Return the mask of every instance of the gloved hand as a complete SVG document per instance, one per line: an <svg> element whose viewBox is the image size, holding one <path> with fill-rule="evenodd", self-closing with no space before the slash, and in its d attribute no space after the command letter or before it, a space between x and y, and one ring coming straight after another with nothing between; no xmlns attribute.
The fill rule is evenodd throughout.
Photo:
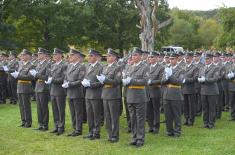
<svg viewBox="0 0 235 155"><path fill-rule="evenodd" d="M106 78L105 75L101 74L100 76L98 75L96 75L97 78L100 82L101 83L103 84Z"/></svg>
<svg viewBox="0 0 235 155"><path fill-rule="evenodd" d="M68 88L69 86L69 82L66 82L62 84L63 89L64 88Z"/></svg>
<svg viewBox="0 0 235 155"><path fill-rule="evenodd" d="M152 81L150 78L148 81L148 85L149 85L153 82Z"/></svg>
<svg viewBox="0 0 235 155"><path fill-rule="evenodd" d="M233 72L229 72L231 73L228 73L228 78L231 79L234 77L234 73Z"/></svg>
<svg viewBox="0 0 235 155"><path fill-rule="evenodd" d="M185 77L182 82L184 84L186 80Z"/></svg>
<svg viewBox="0 0 235 155"><path fill-rule="evenodd" d="M3 70L6 72L10 71L8 70L10 69L6 66L3 66Z"/></svg>
<svg viewBox="0 0 235 155"><path fill-rule="evenodd" d="M52 80L52 77L48 77L48 80L44 82L47 84L51 84Z"/></svg>
<svg viewBox="0 0 235 155"><path fill-rule="evenodd" d="M84 87L90 87L90 80L85 79L81 82Z"/></svg>
<svg viewBox="0 0 235 155"><path fill-rule="evenodd" d="M16 71L10 74L16 79L18 77L19 73L20 72Z"/></svg>
<svg viewBox="0 0 235 155"><path fill-rule="evenodd" d="M132 78L128 77L124 79L122 79L123 86L124 85L125 86L129 84L131 80L131 79Z"/></svg>
<svg viewBox="0 0 235 155"><path fill-rule="evenodd" d="M33 69L29 71L31 75L35 77L38 72L34 69Z"/></svg>

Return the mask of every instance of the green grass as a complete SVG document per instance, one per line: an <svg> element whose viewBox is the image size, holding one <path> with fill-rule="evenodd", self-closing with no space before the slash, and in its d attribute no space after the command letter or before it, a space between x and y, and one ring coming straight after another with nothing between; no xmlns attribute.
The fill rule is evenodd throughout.
<svg viewBox="0 0 235 155"><path fill-rule="evenodd" d="M60 137L47 132L40 132L31 129L38 127L37 126L36 106L34 102L32 105L33 121L33 128L26 129L17 127L20 123L20 118L18 105L0 105L0 154L5 155L14 154L18 155L29 154L37 154L42 155L46 154L51 155L60 155L69 154L73 155L77 154L82 155L102 155L106 154L113 155L126 155L133 154L140 155L144 154L149 155L157 154L166 155L176 154L184 155L188 154L193 155L197 154L214 155L235 154L235 122L229 122L229 112L223 113L222 119L216 122L216 128L211 130L202 128L202 117L197 117L195 126L191 127L183 127L182 132L182 136L179 138L171 138L165 136L165 124L161 124L160 134L156 135L146 133L146 139L144 147L136 149L135 147L128 146L130 139L130 135L126 133L126 122L124 116L120 116L120 142L111 145L107 140L106 132L103 126L100 138L102 139L93 141L83 139L82 136L76 137L66 137L66 134L72 131L71 126L69 108L67 104L66 111L66 133ZM49 105L50 109L50 129L52 129L53 125L51 109L51 105ZM87 134L87 123L84 126L83 136ZM164 119L162 115L162 120Z"/></svg>

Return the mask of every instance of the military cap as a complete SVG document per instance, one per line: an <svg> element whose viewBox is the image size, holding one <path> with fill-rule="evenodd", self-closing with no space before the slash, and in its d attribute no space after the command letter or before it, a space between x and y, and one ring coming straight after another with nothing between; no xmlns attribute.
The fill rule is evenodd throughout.
<svg viewBox="0 0 235 155"><path fill-rule="evenodd" d="M194 55L194 53L192 52L188 52L184 55L188 57L193 57Z"/></svg>
<svg viewBox="0 0 235 155"><path fill-rule="evenodd" d="M221 53L217 52L215 52L213 56L216 57L220 57L221 55Z"/></svg>
<svg viewBox="0 0 235 155"><path fill-rule="evenodd" d="M79 54L81 55L79 56L85 58L86 56L86 55L80 52Z"/></svg>
<svg viewBox="0 0 235 155"><path fill-rule="evenodd" d="M89 50L89 55L102 56L99 51L92 49Z"/></svg>
<svg viewBox="0 0 235 155"><path fill-rule="evenodd" d="M49 50L39 47L38 50L38 54L48 54L49 56Z"/></svg>
<svg viewBox="0 0 235 155"><path fill-rule="evenodd" d="M134 47L132 51L132 54L136 53L141 54L144 52L139 48L138 47Z"/></svg>
<svg viewBox="0 0 235 155"><path fill-rule="evenodd" d="M75 49L70 48L72 49L70 49L70 54L76 54L80 55L81 52L79 50Z"/></svg>
<svg viewBox="0 0 235 155"><path fill-rule="evenodd" d="M203 54L199 52L195 52L194 55L194 57L197 57L202 55Z"/></svg>
<svg viewBox="0 0 235 155"><path fill-rule="evenodd" d="M37 53L33 53L32 56L37 57L39 55Z"/></svg>
<svg viewBox="0 0 235 155"><path fill-rule="evenodd" d="M178 54L178 56L184 56L184 53L181 51L179 51Z"/></svg>
<svg viewBox="0 0 235 155"><path fill-rule="evenodd" d="M8 57L8 56L5 52L1 52L0 55L1 56Z"/></svg>
<svg viewBox="0 0 235 155"><path fill-rule="evenodd" d="M153 52L150 52L149 57L153 57L158 56L161 54L155 51L151 51Z"/></svg>
<svg viewBox="0 0 235 155"><path fill-rule="evenodd" d="M53 54L63 54L64 53L63 50L56 48L54 48L54 50Z"/></svg>
<svg viewBox="0 0 235 155"><path fill-rule="evenodd" d="M30 55L31 57L32 54L29 50L25 49L24 48L20 54L23 55Z"/></svg>
<svg viewBox="0 0 235 155"><path fill-rule="evenodd" d="M206 53L205 56L206 59L213 58L213 54L211 53Z"/></svg>
<svg viewBox="0 0 235 155"><path fill-rule="evenodd" d="M177 53L171 53L170 56L170 58L175 58L179 57L179 54Z"/></svg>
<svg viewBox="0 0 235 155"><path fill-rule="evenodd" d="M228 53L228 57L232 57L234 55L232 53Z"/></svg>
<svg viewBox="0 0 235 155"><path fill-rule="evenodd" d="M159 56L165 57L163 56L165 56L165 53L163 52L159 52Z"/></svg>
<svg viewBox="0 0 235 155"><path fill-rule="evenodd" d="M150 52L148 51L143 51L143 54L150 54Z"/></svg>
<svg viewBox="0 0 235 155"><path fill-rule="evenodd" d="M114 50L110 48L107 50L107 54L109 55L112 55L118 57L119 57L119 54Z"/></svg>

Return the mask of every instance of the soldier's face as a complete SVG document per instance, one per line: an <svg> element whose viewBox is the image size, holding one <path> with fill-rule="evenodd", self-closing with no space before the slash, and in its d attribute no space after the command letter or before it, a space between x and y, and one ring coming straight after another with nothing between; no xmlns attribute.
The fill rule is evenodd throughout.
<svg viewBox="0 0 235 155"><path fill-rule="evenodd" d="M31 58L31 56L27 54L22 54L24 55L21 55L20 59L23 61L29 61Z"/></svg>
<svg viewBox="0 0 235 155"><path fill-rule="evenodd" d="M116 57L110 54L108 54L107 57L107 63L110 64L116 61Z"/></svg>
<svg viewBox="0 0 235 155"><path fill-rule="evenodd" d="M170 62L172 66L175 66L177 64L178 58L174 57L175 58L170 58Z"/></svg>
<svg viewBox="0 0 235 155"><path fill-rule="evenodd" d="M54 54L53 56L53 60L57 62L63 59L61 58L63 57L62 54Z"/></svg>
<svg viewBox="0 0 235 155"><path fill-rule="evenodd" d="M38 60L41 61L45 60L46 59L46 55L44 54L38 54Z"/></svg>
<svg viewBox="0 0 235 155"><path fill-rule="evenodd" d="M150 57L149 58L149 63L151 64L155 64L157 61L157 57L155 56L156 57L152 56Z"/></svg>
<svg viewBox="0 0 235 155"><path fill-rule="evenodd" d="M194 57L194 59L197 63L200 59L200 57L196 56L198 57Z"/></svg>
<svg viewBox="0 0 235 155"><path fill-rule="evenodd" d="M74 63L78 61L79 59L79 55L74 54L70 54L69 59L68 58L69 62L70 62Z"/></svg>
<svg viewBox="0 0 235 155"><path fill-rule="evenodd" d="M193 58L191 57L185 57L186 63L189 64L192 62Z"/></svg>
<svg viewBox="0 0 235 155"><path fill-rule="evenodd" d="M132 56L132 58L134 63L139 63L137 62L141 61L142 56L140 55L142 54L134 53Z"/></svg>
<svg viewBox="0 0 235 155"><path fill-rule="evenodd" d="M216 63L220 61L220 58L218 57L214 57L213 60L214 63Z"/></svg>
<svg viewBox="0 0 235 155"><path fill-rule="evenodd" d="M91 63L95 63L97 60L97 56L93 55L94 54L89 54L88 57L88 62Z"/></svg>
<svg viewBox="0 0 235 155"><path fill-rule="evenodd" d="M212 58L206 58L205 63L207 65L211 64L212 62Z"/></svg>

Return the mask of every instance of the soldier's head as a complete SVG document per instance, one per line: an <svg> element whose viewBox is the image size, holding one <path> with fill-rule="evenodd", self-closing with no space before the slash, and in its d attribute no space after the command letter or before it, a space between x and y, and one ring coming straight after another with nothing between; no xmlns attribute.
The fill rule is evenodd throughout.
<svg viewBox="0 0 235 155"><path fill-rule="evenodd" d="M145 59L146 61L150 52L146 51L143 51L142 56L142 60L144 61Z"/></svg>
<svg viewBox="0 0 235 155"><path fill-rule="evenodd" d="M119 56L119 54L114 50L110 48L107 50L107 63L110 64L111 64L117 61Z"/></svg>
<svg viewBox="0 0 235 155"><path fill-rule="evenodd" d="M164 60L165 54L162 52L160 52L158 58L158 62L163 62Z"/></svg>
<svg viewBox="0 0 235 155"><path fill-rule="evenodd" d="M78 62L80 58L80 54L81 52L75 49L70 49L69 56L69 62L74 63Z"/></svg>
<svg viewBox="0 0 235 155"><path fill-rule="evenodd" d="M201 53L199 52L195 52L194 55L194 60L197 62L199 62L201 57Z"/></svg>
<svg viewBox="0 0 235 155"><path fill-rule="evenodd" d="M213 61L213 54L209 53L206 53L205 56L205 64L208 65L212 63Z"/></svg>
<svg viewBox="0 0 235 155"><path fill-rule="evenodd" d="M177 65L179 54L175 53L171 53L170 58L169 56L171 66L173 66Z"/></svg>
<svg viewBox="0 0 235 155"><path fill-rule="evenodd" d="M142 59L142 53L143 53L141 49L137 47L134 47L132 53L132 57L133 63L139 63Z"/></svg>
<svg viewBox="0 0 235 155"><path fill-rule="evenodd" d="M32 55L32 59L35 60L39 59L38 58L38 54L37 53L33 53Z"/></svg>
<svg viewBox="0 0 235 155"><path fill-rule="evenodd" d="M31 52L26 49L23 49L21 53L20 54L20 60L26 62L30 60L31 60L32 55Z"/></svg>
<svg viewBox="0 0 235 155"><path fill-rule="evenodd" d="M49 54L49 50L39 47L38 50L38 54L37 52L38 56L38 60L40 61L42 61L46 60Z"/></svg>
<svg viewBox="0 0 235 155"><path fill-rule="evenodd" d="M131 55L129 56L127 61L128 65L132 65L134 63Z"/></svg>
<svg viewBox="0 0 235 155"><path fill-rule="evenodd" d="M185 54L185 60L187 64L191 64L192 63L194 54L191 52L189 52Z"/></svg>
<svg viewBox="0 0 235 155"><path fill-rule="evenodd" d="M11 60L15 59L16 57L16 52L15 51L11 51L10 50L8 59Z"/></svg>
<svg viewBox="0 0 235 155"><path fill-rule="evenodd" d="M158 59L158 57L160 54L158 52L154 51L152 53L151 51L148 57L149 59L149 63L153 65L157 63Z"/></svg>
<svg viewBox="0 0 235 155"><path fill-rule="evenodd" d="M221 54L219 52L215 52L217 53L214 53L213 58L213 62L216 63L220 62L221 59L220 58Z"/></svg>
<svg viewBox="0 0 235 155"><path fill-rule="evenodd" d="M55 48L54 49L53 56L53 60L56 62L58 62L62 60L63 58L63 53L64 53L61 49Z"/></svg>
<svg viewBox="0 0 235 155"><path fill-rule="evenodd" d="M100 57L100 52L92 49L89 50L88 58L88 62L92 64L97 63L95 62L99 61Z"/></svg>

